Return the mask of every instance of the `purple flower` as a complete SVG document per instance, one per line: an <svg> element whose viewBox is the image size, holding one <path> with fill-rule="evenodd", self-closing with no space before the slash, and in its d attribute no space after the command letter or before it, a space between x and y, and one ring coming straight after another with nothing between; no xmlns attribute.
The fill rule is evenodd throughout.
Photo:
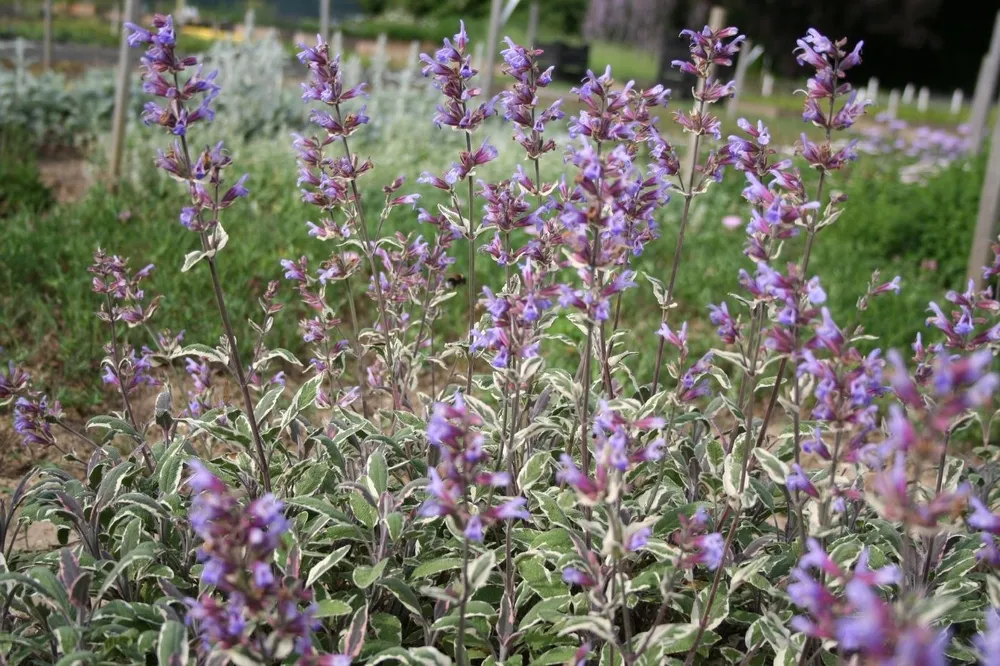
<svg viewBox="0 0 1000 666"><path fill-rule="evenodd" d="M792 471L786 479L786 486L790 492L799 491L818 499L819 493L809 478L804 472L799 464L793 462Z"/></svg>
<svg viewBox="0 0 1000 666"><path fill-rule="evenodd" d="M56 441L50 424L63 416L59 401L54 401L50 404L47 396L36 396L19 396L14 403L14 429L21 437L24 446L38 445L45 446L54 445Z"/></svg>
<svg viewBox="0 0 1000 666"><path fill-rule="evenodd" d="M624 545L626 551L630 552L634 552L646 546L649 537L652 533L651 528L643 526L634 531L628 536Z"/></svg>
<svg viewBox="0 0 1000 666"><path fill-rule="evenodd" d="M986 625L985 630L974 639L975 644L979 652L979 663L983 666L1000 666L1000 612L995 608L991 608L986 611L985 617Z"/></svg>
<svg viewBox="0 0 1000 666"><path fill-rule="evenodd" d="M969 501L973 508L973 513L967 518L969 526L977 530L984 531L994 535L1000 535L1000 516L993 514L979 498L972 496Z"/></svg>
<svg viewBox="0 0 1000 666"><path fill-rule="evenodd" d="M568 567L563 571L562 578L563 581L571 585L577 585L585 588L594 586L597 583L591 575L576 568L572 567Z"/></svg>

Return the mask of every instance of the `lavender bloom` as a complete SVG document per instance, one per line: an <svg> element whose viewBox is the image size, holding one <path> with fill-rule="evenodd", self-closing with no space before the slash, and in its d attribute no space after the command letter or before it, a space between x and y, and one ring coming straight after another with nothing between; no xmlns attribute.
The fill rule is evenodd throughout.
<svg viewBox="0 0 1000 666"><path fill-rule="evenodd" d="M689 38L691 55L689 61L675 60L670 64L684 72L703 79L708 79L709 70L713 65L732 66L732 59L739 50L740 46L745 40L745 36L738 34L738 29L734 27L727 27L713 32L708 25L699 32L691 30L682 30L679 36Z"/></svg>
<svg viewBox="0 0 1000 666"><path fill-rule="evenodd" d="M717 333L722 341L730 345L735 344L737 340L741 337L741 331L739 326L736 321L732 317L729 312L727 303L723 302L720 306L709 305L709 317L712 324L718 327Z"/></svg>
<svg viewBox="0 0 1000 666"><path fill-rule="evenodd" d="M87 269L92 275L92 292L106 296L97 317L106 322L121 321L131 328L149 322L158 307L161 297L157 296L145 303L145 292L140 284L151 275L154 267L151 263L134 274L128 266L128 260L116 255L110 256L103 250L99 248L94 253L94 263Z"/></svg>
<svg viewBox="0 0 1000 666"><path fill-rule="evenodd" d="M979 652L979 663L983 666L1000 666L1000 612L995 608L990 608L985 613L986 629L973 640Z"/></svg>
<svg viewBox="0 0 1000 666"><path fill-rule="evenodd" d="M973 512L967 519L969 526L977 530L983 531L995 536L1000 535L1000 516L991 512L979 498L972 496L969 501L973 508Z"/></svg>
<svg viewBox="0 0 1000 666"><path fill-rule="evenodd" d="M792 572L787 591L793 603L806 610L806 614L794 617L791 624L792 628L809 636L826 640L836 640L843 651L860 654L864 658L885 658L892 655L896 643L900 651L905 653L917 638L917 627L908 627L899 623L890 604L878 593L877 586L898 584L900 580L899 570L892 566L873 571L868 568L868 551L862 551L854 571L845 573L830 557L816 539L809 539L807 552ZM821 583L812 576L812 569L824 573L827 582ZM840 594L834 592L834 584L844 592Z"/></svg>
<svg viewBox="0 0 1000 666"><path fill-rule="evenodd" d="M467 54L468 39L463 22L460 22L460 31L454 36L454 44L445 38L443 47L433 55L421 54L420 59L424 64L422 72L425 77L429 76L433 78L433 85L444 94L446 102L438 108L433 121L438 127L445 126L471 133L481 125L485 118L493 114L493 100L474 108L468 103L483 92L479 88L470 87L468 82L479 72L471 67L471 55Z"/></svg>
<svg viewBox="0 0 1000 666"><path fill-rule="evenodd" d="M655 437L647 443L651 434L665 425L663 418L653 416L631 421L609 406L606 401L601 401L600 406L594 417L593 426L596 468L593 478L578 469L572 459L565 455L562 456L562 466L556 478L574 488L581 503L590 506L598 504L606 498L613 475L623 473L644 462L658 459L663 442Z"/></svg>
<svg viewBox="0 0 1000 666"><path fill-rule="evenodd" d="M456 393L452 404L436 403L426 431L428 441L440 451L442 462L438 469L432 468L428 471L430 482L427 487L428 497L418 510L419 515L427 517L453 516L467 538L472 541L482 541L485 529L499 522L516 519L529 520L531 516L524 507L526 501L520 497L508 499L494 506L480 506L475 513L468 499L471 486L503 488L511 484L511 479L506 473L493 473L483 470L488 459L483 447L483 435L477 430L482 424L481 418L469 409L461 393Z"/></svg>
<svg viewBox="0 0 1000 666"><path fill-rule="evenodd" d="M38 445L45 446L55 445L56 441L50 425L53 421L64 416L58 401L49 402L48 396L36 396L28 397L23 395L14 402L14 429L21 437L24 446Z"/></svg>
<svg viewBox="0 0 1000 666"><path fill-rule="evenodd" d="M717 569L722 563L725 556L725 540L719 532L708 532L707 524L708 518L703 509L699 508L693 516L687 517L682 515L678 516L681 526L671 537L671 542L682 550L683 554L677 565L681 568L692 568L701 564L712 570Z"/></svg>
<svg viewBox="0 0 1000 666"><path fill-rule="evenodd" d="M492 357L491 364L496 369L509 368L511 359L524 359L537 356L539 343L537 323L544 312L553 306L558 287L554 285L544 286L536 268L531 260L526 260L519 268L522 279L519 293L494 295L488 287L483 287L484 298L480 301L485 305L491 321L483 331L473 331L473 350L487 350Z"/></svg>
<svg viewBox="0 0 1000 666"><path fill-rule="evenodd" d="M109 357L104 360L104 373L102 377L103 383L114 387L127 395L131 395L142 386L152 387L159 386L161 382L152 375L152 362L150 350L144 349L141 355L137 356L134 349L126 345L120 357L116 366L112 358L112 349L108 348Z"/></svg>
<svg viewBox="0 0 1000 666"><path fill-rule="evenodd" d="M276 573L273 555L290 524L283 514L284 504L268 494L244 506L235 498L225 484L199 462L193 459L189 464L193 471L188 483L195 494L189 515L191 526L203 542L197 554L202 564L202 583L210 588L197 598L187 598L188 622L197 626L205 652L215 647L237 651L252 659L263 660L271 653L275 641L289 640L304 663L337 663L334 655L323 656L316 653L311 643L311 636L317 625L310 592L299 583ZM215 594L222 594L224 601L219 600Z"/></svg>
<svg viewBox="0 0 1000 666"><path fill-rule="evenodd" d="M799 465L792 463L793 472L786 478L786 487L790 492L800 491L813 498L818 498L819 494L815 486Z"/></svg>
<svg viewBox="0 0 1000 666"><path fill-rule="evenodd" d="M210 105L220 90L213 82L218 72L203 76L200 65L182 86L178 75L198 65L197 59L193 57L179 58L175 52L176 40L172 17L158 14L152 19L155 33L130 23L124 25L131 33L128 38L130 46L148 45L147 51L141 59L141 68L144 92L170 101L163 107L151 102L147 104L142 120L147 124L159 124L175 135L185 136L189 127L198 122L215 118ZM202 100L194 111L188 111L184 103L192 101L198 95L203 95Z"/></svg>
<svg viewBox="0 0 1000 666"><path fill-rule="evenodd" d="M175 136L187 137L192 126L199 122L214 120L214 111L210 106L221 90L214 82L217 71L205 75L195 56L179 57L175 52L176 40L171 17L158 14L153 19L154 33L131 24L125 26L132 31L128 41L133 46L148 44L148 48L141 60L143 88L148 93L168 100L164 106L151 102L146 105L141 119L148 125L159 125ZM195 159L188 155L186 144L176 140L166 152L160 151L155 164L174 178L186 182L193 206L183 208L180 217L181 224L203 236L203 242L211 249L221 249L224 236L214 233L221 212L249 193L244 184L248 176L244 174L234 185L226 188L224 170L233 162L220 142L211 148L207 148ZM182 84L180 75L197 66Z"/></svg>
<svg viewBox="0 0 1000 666"><path fill-rule="evenodd" d="M538 49L527 49L514 43L508 36L507 39L508 48L500 52L504 60L503 71L515 79L514 88L500 92L499 99L505 119L513 124L515 128L514 139L524 148L529 159L536 160L545 153L555 149L555 141L543 139L544 126L565 116L560 107L563 100L557 100L544 110L538 113L538 89L547 87L551 81L553 67L541 72L536 60L543 52Z"/></svg>
<svg viewBox="0 0 1000 666"><path fill-rule="evenodd" d="M863 43L859 41L851 53L845 50L847 40L843 39L833 42L819 33L814 29L810 29L805 37L797 41L796 57L799 64L815 68L816 74L806 82L805 96L803 119L826 129L826 141L820 145L810 142L803 133L799 151L812 167L826 171L841 169L847 162L856 159L855 147L858 140L853 140L839 150L834 150L830 140L830 133L835 130L844 130L852 126L872 102L868 100L858 101L856 92L845 79L845 72L861 62L860 53ZM846 96L847 100L838 109L836 105L838 99Z"/></svg>
<svg viewBox="0 0 1000 666"><path fill-rule="evenodd" d="M26 391L27 391L30 385L30 375L15 365L13 361L8 361L8 373L5 375L0 370L0 405L7 404Z"/></svg>

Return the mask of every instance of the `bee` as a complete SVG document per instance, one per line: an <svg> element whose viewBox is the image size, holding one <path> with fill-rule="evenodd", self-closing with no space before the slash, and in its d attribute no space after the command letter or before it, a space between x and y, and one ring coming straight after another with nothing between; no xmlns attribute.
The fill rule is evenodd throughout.
<svg viewBox="0 0 1000 666"><path fill-rule="evenodd" d="M448 288L453 289L466 284L467 280L466 276L460 273L454 273L449 276L445 279L445 284Z"/></svg>

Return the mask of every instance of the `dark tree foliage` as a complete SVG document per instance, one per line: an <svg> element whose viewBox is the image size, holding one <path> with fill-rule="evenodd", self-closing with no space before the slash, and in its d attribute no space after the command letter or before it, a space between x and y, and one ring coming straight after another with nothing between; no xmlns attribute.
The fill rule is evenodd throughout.
<svg viewBox="0 0 1000 666"><path fill-rule="evenodd" d="M856 0L840 3L826 3L813 0L718 0L728 11L727 23L738 26L749 38L765 47L777 74L794 76L796 65L788 45L811 26L831 35L855 35L864 40L867 65L857 71L859 80L876 75L885 86L900 87L911 81L943 92L959 87L970 93L974 87L980 60L987 49L995 13L1000 6L995 2L950 3L943 0ZM645 49L668 47L682 27L700 24L706 20L708 7L713 3L706 0L591 0L584 28L585 37L633 43Z"/></svg>
<svg viewBox="0 0 1000 666"><path fill-rule="evenodd" d="M857 36L865 41L866 65L856 73L860 79L876 75L886 86L901 87L910 81L943 91L961 87L969 94L973 89L981 59L987 49L996 11L1000 8L996 2L976 2L956 3L943 0L859 0L843 3L823 3L810 0L725 0L730 13L729 21L740 26L752 39L764 45L773 56L773 66L779 73L789 74L795 70L794 58L781 45L807 27L814 26L828 34Z"/></svg>

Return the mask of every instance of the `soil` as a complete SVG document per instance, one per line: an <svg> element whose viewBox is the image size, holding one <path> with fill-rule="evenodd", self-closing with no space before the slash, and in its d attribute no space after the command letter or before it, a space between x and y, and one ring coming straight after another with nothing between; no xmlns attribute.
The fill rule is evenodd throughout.
<svg viewBox="0 0 1000 666"><path fill-rule="evenodd" d="M42 157L38 164L41 182L51 190L56 201L61 204L72 203L83 198L94 182L93 166L84 157L72 155Z"/></svg>

